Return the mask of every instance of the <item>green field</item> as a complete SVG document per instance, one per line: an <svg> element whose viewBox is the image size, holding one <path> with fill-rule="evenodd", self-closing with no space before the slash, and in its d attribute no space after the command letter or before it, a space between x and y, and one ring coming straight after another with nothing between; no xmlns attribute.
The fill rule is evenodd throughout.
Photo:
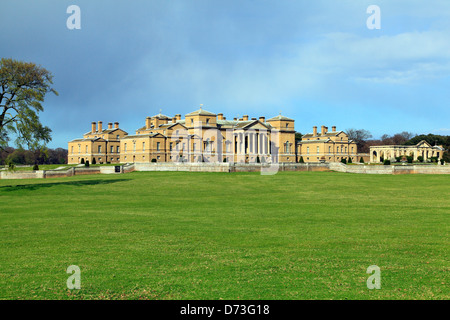
<svg viewBox="0 0 450 320"><path fill-rule="evenodd" d="M130 174L78 176L68 178L37 180L0 180L0 299L421 299L450 299L449 283L450 177L446 175L363 175L328 172L281 172L273 176L262 176L257 173L231 173L135 172ZM381 267L381 290L368 290L366 270L371 264ZM67 290L67 269L71 264L81 267L81 290Z"/></svg>

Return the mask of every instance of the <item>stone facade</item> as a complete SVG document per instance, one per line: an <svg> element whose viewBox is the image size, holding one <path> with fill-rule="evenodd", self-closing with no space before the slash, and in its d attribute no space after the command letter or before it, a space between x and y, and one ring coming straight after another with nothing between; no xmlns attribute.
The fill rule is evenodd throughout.
<svg viewBox="0 0 450 320"><path fill-rule="evenodd" d="M445 149L441 146L432 146L424 140L423 140L416 145L408 146L410 145L396 145L374 146L370 146L370 162L373 163L381 162L381 158L389 160L394 161L396 157L403 157L412 156L414 161L417 161L419 156L423 157L423 160L426 161L432 157L437 157L438 159L442 159Z"/></svg>
<svg viewBox="0 0 450 320"><path fill-rule="evenodd" d="M79 163L88 161L93 164L94 158L96 163L120 163L120 140L129 134L118 127L120 123L116 122L115 124L109 123L107 129L103 129L102 122L99 120L98 125L94 122L92 122L91 131L84 134L83 138L73 140L68 143L68 164L79 164Z"/></svg>
<svg viewBox="0 0 450 320"><path fill-rule="evenodd" d="M145 119L145 125L138 129L131 135L119 128L117 121L113 129L112 123L108 123L108 129L103 129L102 122L92 123L91 131L85 134L82 139L76 139L69 142L68 164L73 164L85 162L108 163L195 162L230 163L297 163L303 156L303 161L308 163L329 162L340 162L343 158L358 162L361 156L357 152L356 142L348 139L348 135L342 131L336 131L336 126L330 131L323 125L320 134L315 126L312 133L304 135L300 142L295 142L295 124L293 119L280 115L267 119L263 117L249 119L246 115L239 119L226 119L222 113L217 114L201 109L186 114L183 120L180 114L170 117L160 113ZM367 155L363 155L365 161L369 161Z"/></svg>
<svg viewBox="0 0 450 320"><path fill-rule="evenodd" d="M349 139L347 134L342 131L337 131L335 126L333 126L331 131L328 131L328 127L322 125L320 133L317 131L317 127L313 126L313 132L304 135L301 141L297 142L297 162L299 162L302 157L304 163L317 162L339 162L343 159L349 161L350 158L353 163L359 162L361 156L367 163L368 159L368 154L358 154L357 145L354 141Z"/></svg>

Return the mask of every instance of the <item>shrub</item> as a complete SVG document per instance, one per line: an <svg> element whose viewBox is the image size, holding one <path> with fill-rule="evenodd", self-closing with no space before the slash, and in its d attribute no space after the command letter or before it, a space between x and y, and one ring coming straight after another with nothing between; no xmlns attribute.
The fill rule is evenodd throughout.
<svg viewBox="0 0 450 320"><path fill-rule="evenodd" d="M391 161L387 159L383 161L383 164L386 165L391 165Z"/></svg>
<svg viewBox="0 0 450 320"><path fill-rule="evenodd" d="M301 155L299 162L300 163L304 163L303 155L302 157Z"/></svg>
<svg viewBox="0 0 450 320"><path fill-rule="evenodd" d="M89 161L90 160L86 160L85 163L85 167L89 167L90 166Z"/></svg>
<svg viewBox="0 0 450 320"><path fill-rule="evenodd" d="M352 158L350 157L349 156L348 161L349 164L352 163Z"/></svg>
<svg viewBox="0 0 450 320"><path fill-rule="evenodd" d="M424 160L423 156L418 156L417 159L419 162L423 162Z"/></svg>
<svg viewBox="0 0 450 320"><path fill-rule="evenodd" d="M36 163L33 167L33 171L38 171L39 169L38 163L37 165Z"/></svg>
<svg viewBox="0 0 450 320"><path fill-rule="evenodd" d="M444 159L440 159L441 166L442 165L444 165Z"/></svg>
<svg viewBox="0 0 450 320"><path fill-rule="evenodd" d="M408 163L413 163L413 156L409 156L407 157L406 158Z"/></svg>
<svg viewBox="0 0 450 320"><path fill-rule="evenodd" d="M384 157L380 157L380 162L383 163L384 161Z"/></svg>
<svg viewBox="0 0 450 320"><path fill-rule="evenodd" d="M396 157L395 156L396 162L401 162L402 157L400 156Z"/></svg>
<svg viewBox="0 0 450 320"><path fill-rule="evenodd" d="M81 160L81 164L85 164L85 161L83 157Z"/></svg>
<svg viewBox="0 0 450 320"><path fill-rule="evenodd" d="M344 158L342 158L341 161L343 164L347 164L347 160Z"/></svg>
<svg viewBox="0 0 450 320"><path fill-rule="evenodd" d="M363 157L361 157L359 162L362 163L364 163L364 161Z"/></svg>
<svg viewBox="0 0 450 320"><path fill-rule="evenodd" d="M94 166L96 164L96 160L97 159L93 158L92 163Z"/></svg>
<svg viewBox="0 0 450 320"><path fill-rule="evenodd" d="M157 161L154 157L151 161L152 163L156 163Z"/></svg>

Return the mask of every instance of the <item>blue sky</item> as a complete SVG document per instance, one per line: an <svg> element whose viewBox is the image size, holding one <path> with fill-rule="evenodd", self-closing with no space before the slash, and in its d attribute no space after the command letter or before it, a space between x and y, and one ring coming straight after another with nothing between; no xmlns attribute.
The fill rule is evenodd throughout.
<svg viewBox="0 0 450 320"><path fill-rule="evenodd" d="M189 113L203 104L205 109L231 118L247 114L251 117L285 115L296 120L296 130L303 133L311 132L314 125L337 126L341 131L349 128L368 129L376 139L385 133L392 134L399 132L450 134L450 0L402 0L390 1L340 0L313 1L289 0L225 0L117 1L113 0L79 1L54 0L50 1L3 0L0 9L0 56L35 62L54 73L54 85L60 96L47 96L42 122L53 130L51 147L67 147L67 142L90 130L91 121L120 122L121 128L131 133L144 124L145 118L161 112L170 116ZM74 4L81 8L81 30L70 30L66 28L67 7ZM381 10L381 30L369 30L366 25L368 5L378 5Z"/></svg>

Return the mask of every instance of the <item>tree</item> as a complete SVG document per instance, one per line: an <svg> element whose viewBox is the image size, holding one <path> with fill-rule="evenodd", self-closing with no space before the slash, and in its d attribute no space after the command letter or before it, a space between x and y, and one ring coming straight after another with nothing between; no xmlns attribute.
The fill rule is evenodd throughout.
<svg viewBox="0 0 450 320"><path fill-rule="evenodd" d="M351 128L346 130L349 140L352 140L356 142L358 152L362 152L366 153L370 151L368 147L366 147L366 141L371 138L372 138L372 134L367 130L363 129L355 129Z"/></svg>
<svg viewBox="0 0 450 320"><path fill-rule="evenodd" d="M302 139L302 134L299 132L295 132L295 142L303 140Z"/></svg>
<svg viewBox="0 0 450 320"><path fill-rule="evenodd" d="M7 145L11 135L16 137L15 143L20 147L26 144L28 148L34 150L41 147L41 141L44 145L51 140L51 130L47 127L42 125L39 119L38 114L44 110L42 104L47 93L51 92L58 96L58 93L51 87L53 76L49 71L33 63L19 61L8 58L2 58L0 61L0 148L4 149Z"/></svg>

